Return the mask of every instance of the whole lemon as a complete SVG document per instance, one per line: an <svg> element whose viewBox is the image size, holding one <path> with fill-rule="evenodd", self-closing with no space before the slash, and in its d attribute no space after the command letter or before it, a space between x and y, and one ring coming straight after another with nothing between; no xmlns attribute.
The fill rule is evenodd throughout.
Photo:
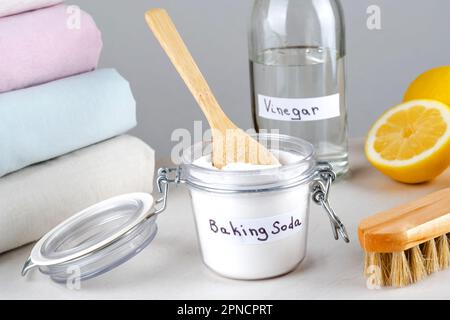
<svg viewBox="0 0 450 320"><path fill-rule="evenodd" d="M450 106L450 66L442 66L430 70L424 73L414 80L407 90L404 96L404 100L405 102L418 99L430 99L439 101L445 104Z"/></svg>

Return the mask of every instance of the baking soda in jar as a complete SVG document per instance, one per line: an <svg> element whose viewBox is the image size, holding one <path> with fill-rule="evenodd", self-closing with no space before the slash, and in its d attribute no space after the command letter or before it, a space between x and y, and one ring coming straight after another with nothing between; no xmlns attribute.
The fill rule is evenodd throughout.
<svg viewBox="0 0 450 320"><path fill-rule="evenodd" d="M311 192L310 187L315 170L314 149L310 144L302 140L286 136L277 136L279 149L271 151L280 159L281 167L254 166L246 164L233 164L220 170L214 168L211 163L211 154L203 155L195 160L191 158L199 150L208 150L203 143L192 147L183 153L183 174L190 191L200 245L204 262L209 268L219 274L229 278L250 280L270 278L285 274L295 269L306 256L309 208ZM260 140L275 137L268 135L259 135Z"/></svg>
<svg viewBox="0 0 450 320"><path fill-rule="evenodd" d="M289 190L275 191L270 194L263 193L233 194L220 194L206 193L200 190L191 190L193 207L195 214L199 239L205 264L210 268L223 276L239 279L259 279L268 278L284 274L296 268L306 255L309 197L309 189L306 184Z"/></svg>

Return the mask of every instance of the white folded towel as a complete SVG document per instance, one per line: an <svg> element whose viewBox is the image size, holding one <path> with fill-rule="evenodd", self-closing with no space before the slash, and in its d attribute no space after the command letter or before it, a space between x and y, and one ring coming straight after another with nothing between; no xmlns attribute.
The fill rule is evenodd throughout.
<svg viewBox="0 0 450 320"><path fill-rule="evenodd" d="M98 202L117 195L134 192L152 192L154 168L154 151L147 145L139 139L129 136L121 136L80 150L59 158L23 169L0 179L0 253L37 240L59 223L81 210Z"/></svg>
<svg viewBox="0 0 450 320"><path fill-rule="evenodd" d="M0 17L7 16L15 14L33 10L42 8L57 4L63 2L63 0L0 0Z"/></svg>

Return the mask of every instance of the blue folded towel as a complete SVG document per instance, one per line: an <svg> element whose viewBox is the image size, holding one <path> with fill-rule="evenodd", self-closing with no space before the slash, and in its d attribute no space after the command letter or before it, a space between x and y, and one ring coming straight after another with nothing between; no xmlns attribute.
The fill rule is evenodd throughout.
<svg viewBox="0 0 450 320"><path fill-rule="evenodd" d="M31 88L0 94L0 176L20 169L32 164L48 160L115 136L124 133L136 125L136 105L128 82L116 71L112 69L103 69L63 79Z"/></svg>

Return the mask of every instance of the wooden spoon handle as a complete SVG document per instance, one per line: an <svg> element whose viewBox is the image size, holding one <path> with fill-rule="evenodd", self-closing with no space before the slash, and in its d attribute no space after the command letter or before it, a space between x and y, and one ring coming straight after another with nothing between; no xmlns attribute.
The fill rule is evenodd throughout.
<svg viewBox="0 0 450 320"><path fill-rule="evenodd" d="M150 28L160 43L162 47L191 92L205 115L211 127L220 127L226 117L224 113L213 94L210 88L190 53L168 14L164 9L157 8L148 11L145 15L146 20Z"/></svg>

